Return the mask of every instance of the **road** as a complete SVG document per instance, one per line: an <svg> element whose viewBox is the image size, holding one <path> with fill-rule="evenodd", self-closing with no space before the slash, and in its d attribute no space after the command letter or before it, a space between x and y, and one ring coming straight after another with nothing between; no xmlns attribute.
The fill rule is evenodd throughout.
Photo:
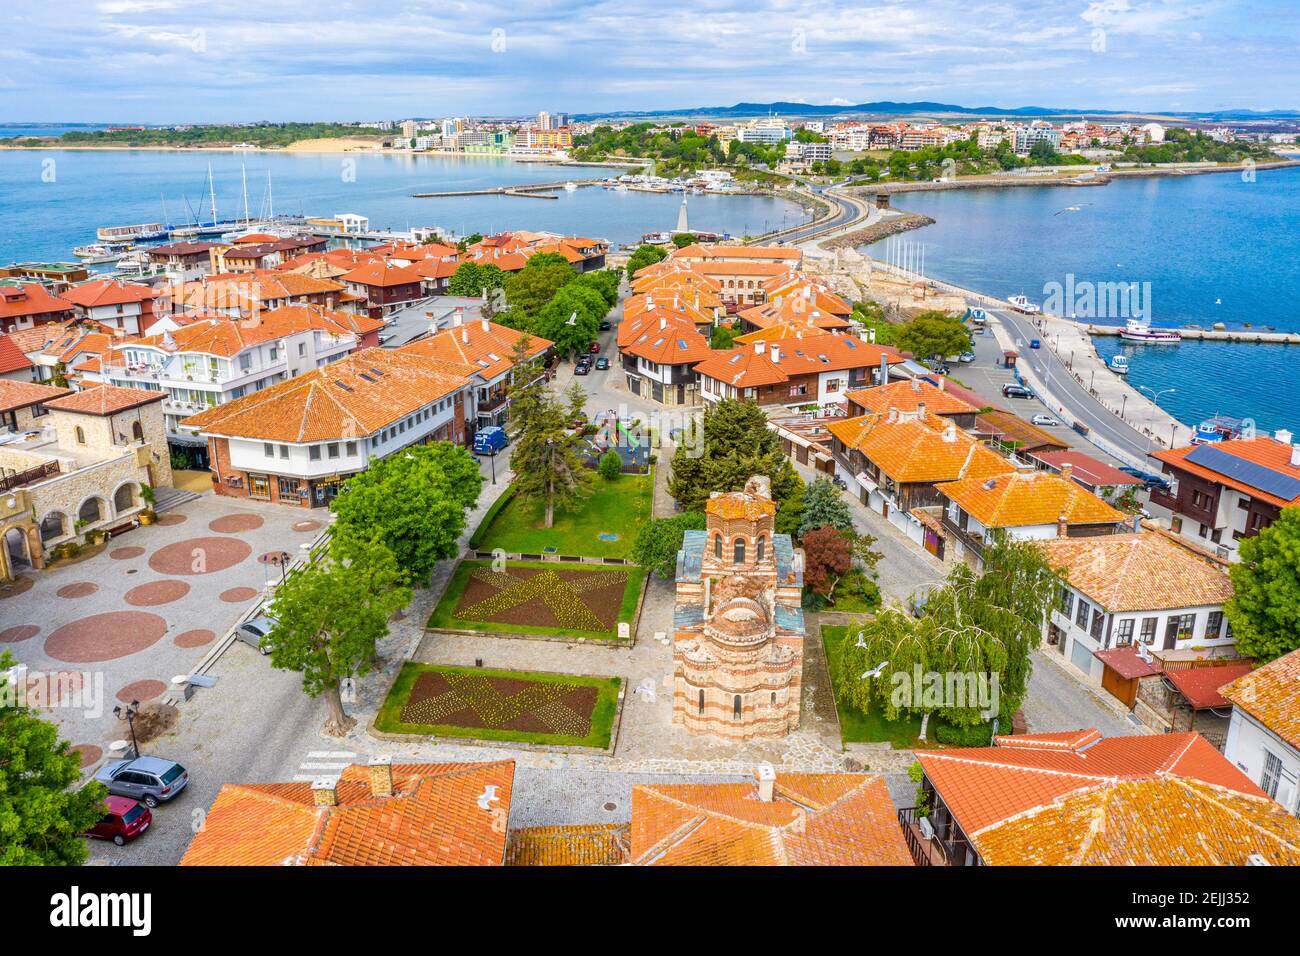
<svg viewBox="0 0 1300 956"><path fill-rule="evenodd" d="M999 320L1015 340L1020 360L1032 366L1053 396L1064 404L1069 415L1089 428L1090 433L1102 439L1149 470L1159 473L1160 463L1150 459L1151 440L1122 421L1076 381L1062 359L1049 348L1031 349L1028 344L1034 339L1041 339L1043 335L1029 318L1006 311L988 310L990 315Z"/></svg>

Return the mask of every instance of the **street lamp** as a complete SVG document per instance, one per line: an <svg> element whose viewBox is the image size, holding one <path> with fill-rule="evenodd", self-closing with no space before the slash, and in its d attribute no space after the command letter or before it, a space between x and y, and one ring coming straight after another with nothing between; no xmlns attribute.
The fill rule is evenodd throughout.
<svg viewBox="0 0 1300 956"><path fill-rule="evenodd" d="M495 470L495 455L488 455L484 456L482 454L479 458L481 463L483 457L487 457L489 459L491 467L491 481L492 485L496 485Z"/></svg>
<svg viewBox="0 0 1300 956"><path fill-rule="evenodd" d="M137 700L133 700L125 708L120 705L114 707L113 712L119 719L124 719L128 722L132 743L133 758L138 758L140 754L133 724L134 719L137 714L140 702Z"/></svg>

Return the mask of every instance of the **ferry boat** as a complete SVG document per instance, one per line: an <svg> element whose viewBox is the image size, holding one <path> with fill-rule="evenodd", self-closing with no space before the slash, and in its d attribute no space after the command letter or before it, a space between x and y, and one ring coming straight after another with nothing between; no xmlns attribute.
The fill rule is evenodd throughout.
<svg viewBox="0 0 1300 956"><path fill-rule="evenodd" d="M72 253L85 264L98 264L114 262L122 258L131 248L130 244L97 243L75 247Z"/></svg>
<svg viewBox="0 0 1300 956"><path fill-rule="evenodd" d="M1130 319L1126 324L1125 329L1120 332L1120 338L1125 341L1149 344L1178 344L1181 340L1181 333L1173 329L1153 328L1148 321Z"/></svg>
<svg viewBox="0 0 1300 956"><path fill-rule="evenodd" d="M1120 375L1126 375L1129 371L1129 362L1127 356L1118 354L1111 357L1107 364L1110 370Z"/></svg>
<svg viewBox="0 0 1300 956"><path fill-rule="evenodd" d="M1190 440L1192 444L1211 444L1233 439L1240 437L1245 430L1245 424L1242 420L1220 415L1215 415L1197 425Z"/></svg>
<svg viewBox="0 0 1300 956"><path fill-rule="evenodd" d="M1038 314L1041 310L1039 306L1029 301L1025 295L1021 295L1011 296L1008 300L1013 310L1025 314Z"/></svg>
<svg viewBox="0 0 1300 956"><path fill-rule="evenodd" d="M159 222L132 225L101 227L97 228L97 238L100 243L117 243L135 241L165 239L168 235L166 224Z"/></svg>

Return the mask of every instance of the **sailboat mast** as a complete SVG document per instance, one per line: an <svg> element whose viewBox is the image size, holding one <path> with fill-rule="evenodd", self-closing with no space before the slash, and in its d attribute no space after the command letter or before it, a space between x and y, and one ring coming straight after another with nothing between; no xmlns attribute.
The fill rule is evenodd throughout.
<svg viewBox="0 0 1300 956"><path fill-rule="evenodd" d="M246 226L251 222L249 213L246 168L245 164L241 162L241 169L242 189L244 213L244 222Z"/></svg>
<svg viewBox="0 0 1300 956"><path fill-rule="evenodd" d="M217 221L217 210L215 196L215 190L211 163L209 163L209 176L210 198L212 221L214 227Z"/></svg>
<svg viewBox="0 0 1300 956"><path fill-rule="evenodd" d="M273 201L272 182L270 169L268 167L267 174L267 189L268 211L268 218L274 219L274 210Z"/></svg>

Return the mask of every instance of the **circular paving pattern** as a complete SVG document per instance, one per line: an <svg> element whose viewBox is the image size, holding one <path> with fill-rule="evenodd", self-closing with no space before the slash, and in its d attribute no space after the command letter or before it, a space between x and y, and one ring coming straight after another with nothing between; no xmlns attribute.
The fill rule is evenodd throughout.
<svg viewBox="0 0 1300 956"><path fill-rule="evenodd" d="M77 582L60 587L56 592L57 597L70 599L75 598L85 597L95 593L99 590L99 586L91 582Z"/></svg>
<svg viewBox="0 0 1300 956"><path fill-rule="evenodd" d="M120 560L132 559L144 555L146 548L138 546L124 546L113 550L109 553L109 557L113 559Z"/></svg>
<svg viewBox="0 0 1300 956"><path fill-rule="evenodd" d="M222 592L219 596L223 602L232 603L244 603L256 597L259 592L255 589L247 587L235 587Z"/></svg>
<svg viewBox="0 0 1300 956"><path fill-rule="evenodd" d="M0 643L15 643L29 639L40 632L40 627L34 625L27 624L13 626L0 631Z"/></svg>
<svg viewBox="0 0 1300 956"><path fill-rule="evenodd" d="M311 520L296 521L292 526L292 530L296 532L307 532L319 530L322 526L322 522Z"/></svg>
<svg viewBox="0 0 1300 956"><path fill-rule="evenodd" d="M0 586L0 600L22 594L31 588L34 583L34 579L29 576L21 576L12 581Z"/></svg>
<svg viewBox="0 0 1300 956"><path fill-rule="evenodd" d="M264 523L264 519L260 515L238 513L223 516L212 520L207 527L212 531L223 533L236 533L254 530L261 527Z"/></svg>
<svg viewBox="0 0 1300 956"><path fill-rule="evenodd" d="M159 696L167 690L167 685L161 681L145 679L131 683L121 688L116 695L118 700L125 703L129 703L134 700L145 701Z"/></svg>
<svg viewBox="0 0 1300 956"><path fill-rule="evenodd" d="M169 513L157 517L155 524L161 526L173 526L181 524L187 520L187 516L183 514Z"/></svg>
<svg viewBox="0 0 1300 956"><path fill-rule="evenodd" d="M80 767L84 769L99 760L102 756L103 752L101 747L93 744L78 744L71 747L70 750L80 755Z"/></svg>
<svg viewBox="0 0 1300 956"><path fill-rule="evenodd" d="M177 634L172 641L177 647L186 648L193 648L202 646L211 642L216 636L214 631L203 629L196 629Z"/></svg>
<svg viewBox="0 0 1300 956"><path fill-rule="evenodd" d="M149 607L171 603L185 596L190 591L190 586L187 582L172 580L161 580L152 582L135 587L126 592L124 599L129 605Z"/></svg>
<svg viewBox="0 0 1300 956"><path fill-rule="evenodd" d="M184 540L167 545L152 554L148 563L152 569L161 573L173 575L191 575L218 572L238 564L251 554L251 546L242 540L225 537L204 537Z"/></svg>
<svg viewBox="0 0 1300 956"><path fill-rule="evenodd" d="M167 631L167 622L158 615L137 611L118 611L92 615L73 621L58 628L45 639L44 650L47 656L70 663L81 663L113 660L145 649L157 642Z"/></svg>

